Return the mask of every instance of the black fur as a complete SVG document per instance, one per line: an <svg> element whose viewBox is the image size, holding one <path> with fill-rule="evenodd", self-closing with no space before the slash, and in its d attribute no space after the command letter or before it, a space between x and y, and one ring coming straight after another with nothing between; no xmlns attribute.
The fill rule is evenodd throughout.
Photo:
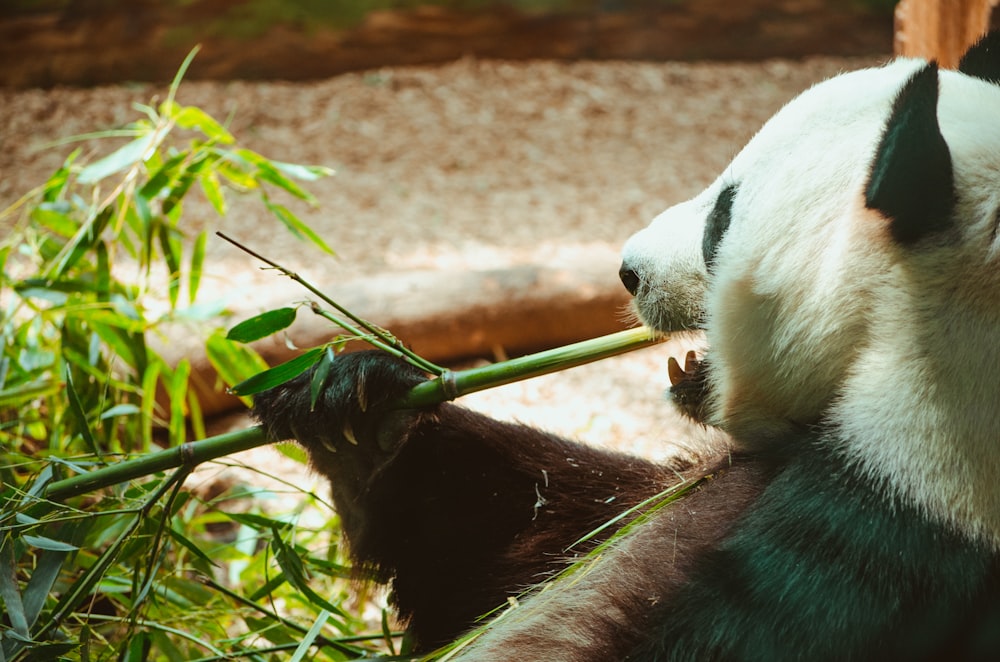
<svg viewBox="0 0 1000 662"><path fill-rule="evenodd" d="M711 273L717 248L728 229L732 218L732 208L737 190L736 184L730 184L722 190L712 210L707 219L703 236L702 249L703 257L707 270Z"/></svg>
<svg viewBox="0 0 1000 662"><path fill-rule="evenodd" d="M997 555L926 519L910 505L889 499L871 478L859 474L817 439L806 437L767 455L719 457L713 466L698 469L716 474L706 484L631 533L608 558L624 574L601 609L577 602L556 607L595 636L582 650L563 649L563 660L743 660L766 659L855 660L906 659L987 659L985 654L1000 654L1000 586ZM423 411L391 411L388 404L423 378L419 372L382 352L341 356L335 361L330 386L313 412L309 412L309 375L257 397L254 412L274 439L296 438L308 449L314 467L329 478L354 559L394 587L394 599L422 651L450 641L510 596L547 579L582 549L569 550L572 543L619 513L678 481L674 470L645 460L577 444L527 427L502 423L448 403ZM552 636L552 632L532 630L518 637L512 656Z"/></svg>
<svg viewBox="0 0 1000 662"><path fill-rule="evenodd" d="M1000 567L994 552L926 519L914 506L889 498L881 487L828 449L832 444L805 438L786 449L785 458L771 458L782 468L720 546L701 557L689 581L659 615L660 626L634 657L638 660L945 660L995 659L1000 652Z"/></svg>
<svg viewBox="0 0 1000 662"><path fill-rule="evenodd" d="M959 65L959 71L968 75L996 84L1000 84L1000 31L993 31L984 36L964 54Z"/></svg>
<svg viewBox="0 0 1000 662"><path fill-rule="evenodd" d="M673 469L636 457L582 445L523 426L498 422L449 403L424 411L391 411L386 405L424 378L419 371L379 351L342 355L335 360L326 391L312 412L308 374L255 398L254 414L273 439L298 439L309 452L313 467L329 479L353 557L384 581L392 580L396 604L423 649L451 641L483 614L563 568L566 560L587 549L568 550L572 543L625 510L679 480ZM345 423L353 430L356 446L343 435ZM611 534L618 526L607 529L593 544Z"/></svg>
<svg viewBox="0 0 1000 662"><path fill-rule="evenodd" d="M955 199L951 155L937 122L938 72L936 63L931 62L920 69L906 82L896 98L891 115L877 149L866 191L866 207L879 211L889 219L892 237L901 244L910 245L931 235L940 233L951 226L951 214Z"/></svg>

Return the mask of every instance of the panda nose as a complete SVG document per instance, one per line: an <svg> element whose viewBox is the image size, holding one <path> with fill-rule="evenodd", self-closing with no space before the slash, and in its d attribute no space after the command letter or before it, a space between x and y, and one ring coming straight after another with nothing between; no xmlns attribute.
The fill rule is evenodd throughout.
<svg viewBox="0 0 1000 662"><path fill-rule="evenodd" d="M640 276L625 262L623 262L619 271L619 276L626 289L631 295L635 296L639 288L640 282Z"/></svg>

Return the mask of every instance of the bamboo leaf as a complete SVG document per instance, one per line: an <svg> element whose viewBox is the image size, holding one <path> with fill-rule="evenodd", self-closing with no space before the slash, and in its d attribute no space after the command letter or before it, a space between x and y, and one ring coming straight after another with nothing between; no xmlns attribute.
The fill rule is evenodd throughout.
<svg viewBox="0 0 1000 662"><path fill-rule="evenodd" d="M274 164L264 157L248 149L238 149L235 153L245 161L251 164L256 168L255 177L278 187L298 198L315 205L315 197L284 176Z"/></svg>
<svg viewBox="0 0 1000 662"><path fill-rule="evenodd" d="M273 528L271 543L277 561L290 584L311 602L332 613L344 618L348 617L343 611L318 594L310 587L300 557L282 540L279 529ZM334 622L338 629L344 630L344 623Z"/></svg>
<svg viewBox="0 0 1000 662"><path fill-rule="evenodd" d="M141 389L141 400L140 409L142 432L142 449L149 449L152 445L152 439L155 422L154 416L156 405L156 388L163 366L162 360L158 358L149 363L147 370L142 374Z"/></svg>
<svg viewBox="0 0 1000 662"><path fill-rule="evenodd" d="M229 389L234 395L251 395L279 385L295 377L309 369L321 356L325 348L320 347L309 350L289 361L264 371L237 384Z"/></svg>
<svg viewBox="0 0 1000 662"><path fill-rule="evenodd" d="M216 120L198 107L187 106L180 109L174 116L177 125L186 129L198 129L211 140L223 144L233 144L235 140L231 133Z"/></svg>
<svg viewBox="0 0 1000 662"><path fill-rule="evenodd" d="M161 250L169 271L168 292L171 310L175 309L180 291L180 272L182 244L173 234L173 230L165 223L161 223L159 227L159 237Z"/></svg>
<svg viewBox="0 0 1000 662"><path fill-rule="evenodd" d="M185 162L189 155L187 152L179 152L160 165L141 188L136 193L137 196L147 202L155 199L160 193L165 188L179 176L178 167Z"/></svg>
<svg viewBox="0 0 1000 662"><path fill-rule="evenodd" d="M201 563L201 570L210 575L212 574L212 568L220 568L219 564L212 559L195 543L190 540L180 532L172 527L168 527L167 532L174 541L186 549L198 559Z"/></svg>
<svg viewBox="0 0 1000 662"><path fill-rule="evenodd" d="M77 181L82 184L93 184L106 177L121 171L147 158L150 150L154 145L157 138L156 134L150 132L135 139L103 158L83 168L77 177Z"/></svg>
<svg viewBox="0 0 1000 662"><path fill-rule="evenodd" d="M221 216L225 216L227 211L226 202L217 171L213 168L200 173L199 182L206 197L216 211Z"/></svg>
<svg viewBox="0 0 1000 662"><path fill-rule="evenodd" d="M224 383L231 386L239 383L255 375L268 369L267 363L250 346L226 340L220 331L211 335L206 343L206 354L210 362ZM247 396L242 396L243 403L248 406L252 404Z"/></svg>
<svg viewBox="0 0 1000 662"><path fill-rule="evenodd" d="M188 280L189 278L189 304L194 305L195 303L202 276L207 242L207 233L203 231L198 234L194 243L192 252Z"/></svg>
<svg viewBox="0 0 1000 662"><path fill-rule="evenodd" d="M311 380L310 389L310 411L314 410L319 397L326 385L327 380L335 358L335 354L333 348L328 345L317 364Z"/></svg>
<svg viewBox="0 0 1000 662"><path fill-rule="evenodd" d="M3 599L7 616L14 632L25 638L29 638L29 627L16 577L16 564L12 541L9 537L0 548L0 595Z"/></svg>
<svg viewBox="0 0 1000 662"><path fill-rule="evenodd" d="M312 166L288 163L271 160L270 163L277 169L286 175L305 181L315 181L321 178L333 175L336 172L330 168L322 166Z"/></svg>
<svg viewBox="0 0 1000 662"><path fill-rule="evenodd" d="M337 255L317 233L283 205L273 203L265 197L264 202L265 206L296 236L302 238L306 238L325 252L331 255Z"/></svg>
<svg viewBox="0 0 1000 662"><path fill-rule="evenodd" d="M169 388L170 410L169 436L173 445L180 445L186 441L186 427L185 408L191 365L187 358L180 360L174 369Z"/></svg>
<svg viewBox="0 0 1000 662"><path fill-rule="evenodd" d="M295 320L297 309L292 307L285 307L269 311L243 321L232 327L226 335L226 339L246 344L261 339L290 326Z"/></svg>
<svg viewBox="0 0 1000 662"><path fill-rule="evenodd" d="M302 639L289 661L290 662L301 662L308 653L310 648L314 645L316 639L325 625L330 616L330 612L326 609L322 609L309 630Z"/></svg>
<svg viewBox="0 0 1000 662"><path fill-rule="evenodd" d="M68 363L64 367L64 376L66 384L66 391L70 406L70 410L77 419L79 431L90 452L100 458L102 457L101 450L94 437L91 431L85 410L73 383L72 372Z"/></svg>
<svg viewBox="0 0 1000 662"><path fill-rule="evenodd" d="M21 537L24 542L36 548L58 552L69 552L78 550L79 547L43 536L28 535L26 534Z"/></svg>

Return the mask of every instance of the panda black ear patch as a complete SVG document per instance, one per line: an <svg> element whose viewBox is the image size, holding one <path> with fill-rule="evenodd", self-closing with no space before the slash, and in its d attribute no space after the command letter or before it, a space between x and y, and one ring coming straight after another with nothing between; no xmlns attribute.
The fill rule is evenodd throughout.
<svg viewBox="0 0 1000 662"><path fill-rule="evenodd" d="M938 84L938 70L936 62L930 62L915 73L903 86L895 100L875 155L865 193L867 208L881 212L889 221L893 239L902 244L912 244L927 236L948 229L955 198L951 156L939 126L937 116Z"/></svg>
<svg viewBox="0 0 1000 662"><path fill-rule="evenodd" d="M985 35L964 54L959 65L959 71L968 75L1000 85L1000 31L994 31Z"/></svg>
<svg viewBox="0 0 1000 662"><path fill-rule="evenodd" d="M719 244L728 230L732 216L732 208L737 189L736 184L730 184L721 191L712 210L707 219L703 235L702 246L703 258L707 269L710 273L714 264L715 255Z"/></svg>

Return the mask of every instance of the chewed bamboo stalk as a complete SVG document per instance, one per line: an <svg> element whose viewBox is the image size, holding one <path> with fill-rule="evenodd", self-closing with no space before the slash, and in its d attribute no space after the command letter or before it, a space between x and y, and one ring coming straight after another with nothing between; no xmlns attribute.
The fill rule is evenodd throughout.
<svg viewBox="0 0 1000 662"><path fill-rule="evenodd" d="M458 371L446 371L443 375L419 384L409 391L395 406L399 408L427 407L471 393L585 364L652 345L663 340L648 328L639 327L481 367ZM43 492L45 498L60 500L154 473L184 466L189 469L201 463L241 451L271 443L260 427L256 426L181 445L49 484Z"/></svg>

